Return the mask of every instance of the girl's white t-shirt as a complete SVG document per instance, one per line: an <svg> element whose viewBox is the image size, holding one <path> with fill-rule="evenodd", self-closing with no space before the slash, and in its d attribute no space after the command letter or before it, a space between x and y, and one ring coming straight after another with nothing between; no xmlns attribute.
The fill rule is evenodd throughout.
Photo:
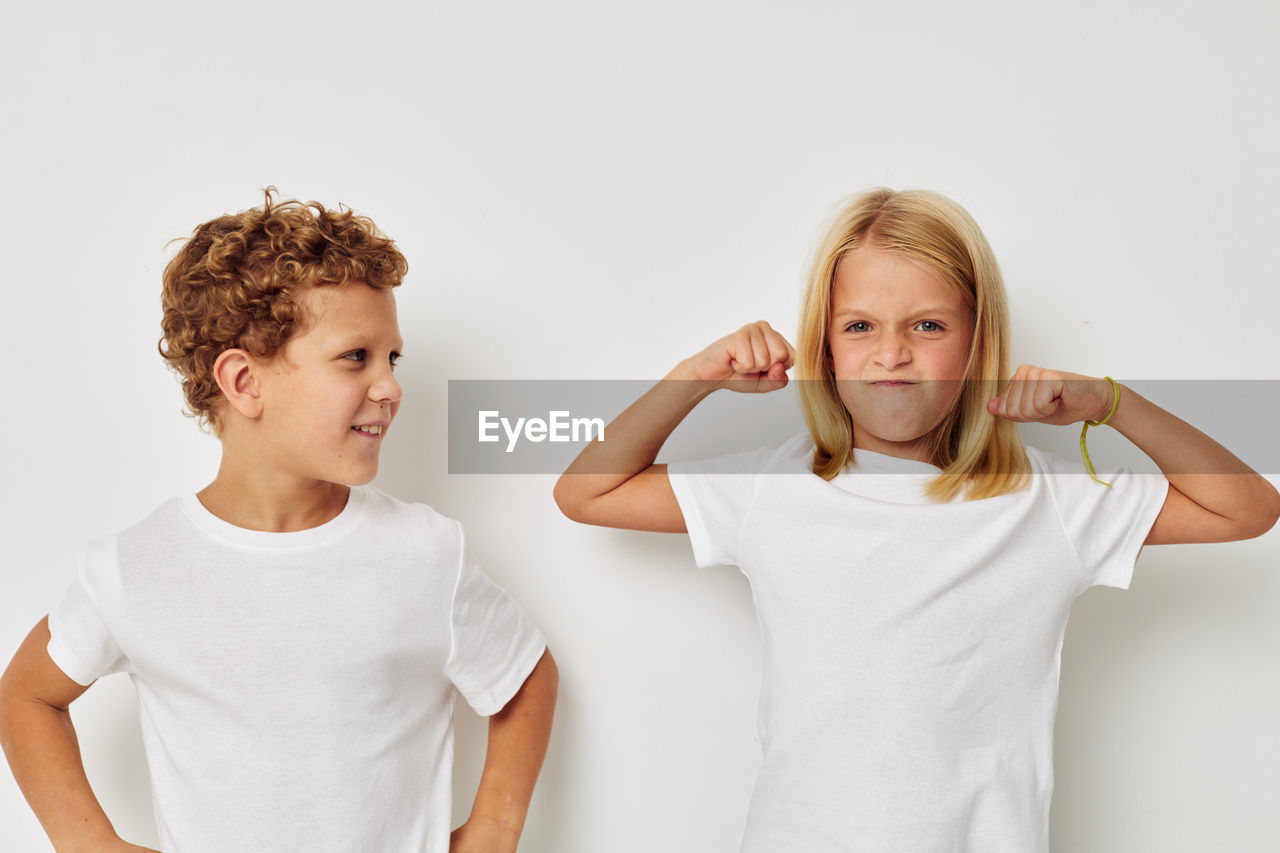
<svg viewBox="0 0 1280 853"><path fill-rule="evenodd" d="M518 605L486 576L467 549L461 525L424 505L401 502L371 487L356 487L340 515L324 525L299 532L273 533L241 529L213 516L194 495L169 501L135 527L87 547L76 580L50 618L50 657L68 676L83 685L112 672L127 672L135 682L161 846L166 853L239 853L243 851L448 851L451 823L452 712L459 694L482 716L497 712L517 692L545 649L544 638Z"/></svg>
<svg viewBox="0 0 1280 853"><path fill-rule="evenodd" d="M763 640L765 669L757 723L763 758L741 846L744 853L875 851L879 853L1034 853L1048 850L1048 813L1053 783L1052 742L1062 641L1072 600L1092 585L1127 588L1139 550L1165 500L1169 482L1161 475L1135 474L1126 469L1098 474L1111 489L1091 480L1080 465L1030 447L1031 486L1013 494L973 501L928 502L921 488L939 469L929 464L855 449L855 464L828 483L811 472L813 443L804 435L775 448L668 466L670 480L685 519L697 565L737 564L751 582Z"/></svg>

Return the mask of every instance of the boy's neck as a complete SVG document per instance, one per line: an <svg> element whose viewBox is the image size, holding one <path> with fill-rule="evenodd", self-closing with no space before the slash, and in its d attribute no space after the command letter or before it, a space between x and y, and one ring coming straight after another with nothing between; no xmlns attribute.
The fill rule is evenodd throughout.
<svg viewBox="0 0 1280 853"><path fill-rule="evenodd" d="M314 528L337 517L346 505L351 487L342 484L319 481L303 483L287 478L268 479L237 470L224 459L215 480L196 494L204 507L223 521L244 529L272 532L290 532Z"/></svg>

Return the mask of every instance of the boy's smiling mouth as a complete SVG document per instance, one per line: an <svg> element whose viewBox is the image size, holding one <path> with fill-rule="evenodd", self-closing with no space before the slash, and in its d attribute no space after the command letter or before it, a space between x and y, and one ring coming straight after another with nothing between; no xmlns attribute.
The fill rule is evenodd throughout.
<svg viewBox="0 0 1280 853"><path fill-rule="evenodd" d="M376 436L380 436L384 429L384 425L380 424L369 424L365 425L359 425L351 427L354 430L369 435Z"/></svg>

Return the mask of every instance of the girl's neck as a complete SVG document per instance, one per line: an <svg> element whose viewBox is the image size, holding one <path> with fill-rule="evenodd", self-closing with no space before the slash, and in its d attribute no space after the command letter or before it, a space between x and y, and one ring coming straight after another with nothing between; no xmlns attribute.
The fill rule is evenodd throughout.
<svg viewBox="0 0 1280 853"><path fill-rule="evenodd" d="M937 467L928 436L908 442L895 442L863 434L855 428L853 448L855 456L861 449L885 456L925 463Z"/></svg>

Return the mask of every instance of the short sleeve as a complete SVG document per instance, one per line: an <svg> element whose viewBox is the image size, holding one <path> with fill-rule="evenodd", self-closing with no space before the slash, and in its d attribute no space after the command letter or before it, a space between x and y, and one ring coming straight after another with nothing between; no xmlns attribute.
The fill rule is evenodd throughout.
<svg viewBox="0 0 1280 853"><path fill-rule="evenodd" d="M670 463L666 472L683 516L698 567L738 563L738 544L745 519L754 499L760 476L764 476L779 453L779 448L766 448L702 460Z"/></svg>
<svg viewBox="0 0 1280 853"><path fill-rule="evenodd" d="M82 552L79 571L60 603L49 615L50 639L48 653L56 665L69 677L82 686L88 686L100 677L126 669L126 661L109 628L97 594L114 586L113 580L118 576L113 538L90 545Z"/></svg>
<svg viewBox="0 0 1280 853"><path fill-rule="evenodd" d="M460 564L451 610L451 652L444 672L478 715L489 716L501 710L520 688L547 648L544 637L520 606L484 573L462 539Z"/></svg>
<svg viewBox="0 0 1280 853"><path fill-rule="evenodd" d="M1101 585L1125 589L1129 587L1137 558L1148 534L1163 506L1168 491L1168 480L1161 474L1135 473L1125 467L1098 473L1098 478L1111 486L1107 487L1089 477L1082 466L1048 453L1039 453L1050 475L1050 488L1066 533L1081 563L1087 586Z"/></svg>

